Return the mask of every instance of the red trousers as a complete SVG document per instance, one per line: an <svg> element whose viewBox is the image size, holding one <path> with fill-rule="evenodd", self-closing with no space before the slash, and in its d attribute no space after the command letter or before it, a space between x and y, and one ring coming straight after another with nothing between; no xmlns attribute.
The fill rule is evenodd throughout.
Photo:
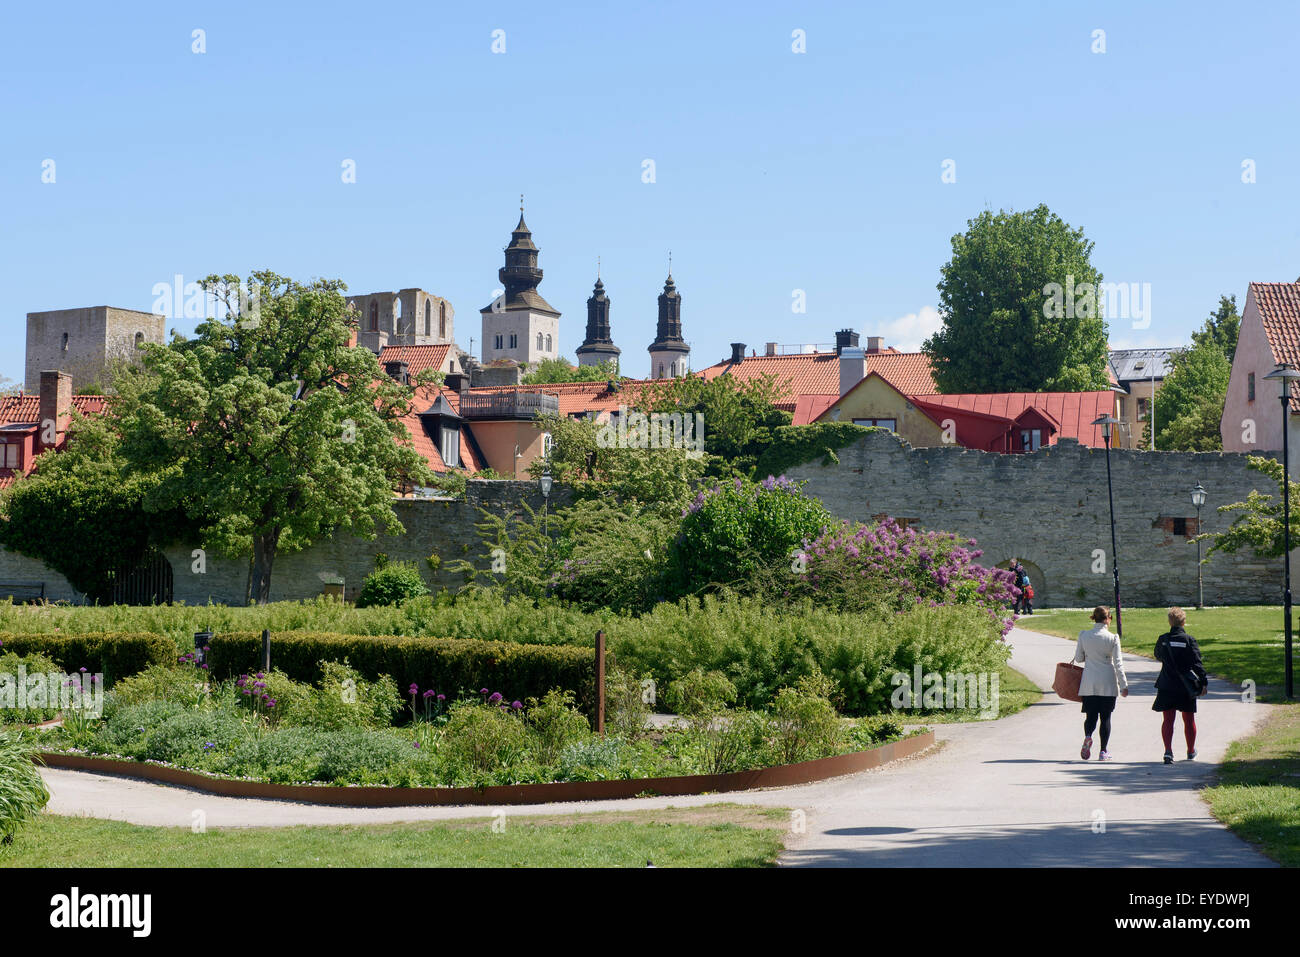
<svg viewBox="0 0 1300 957"><path fill-rule="evenodd" d="M1177 711L1173 709L1163 711L1162 736L1166 752L1172 751L1172 744L1174 727ZM1182 712L1185 741L1188 752L1194 750L1196 735L1195 712Z"/></svg>

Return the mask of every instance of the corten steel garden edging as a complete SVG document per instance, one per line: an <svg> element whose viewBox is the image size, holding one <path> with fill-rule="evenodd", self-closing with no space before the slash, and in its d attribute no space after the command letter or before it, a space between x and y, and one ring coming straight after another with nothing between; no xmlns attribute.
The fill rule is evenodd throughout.
<svg viewBox="0 0 1300 957"><path fill-rule="evenodd" d="M933 730L868 750L792 764L731 773L614 780L473 787L414 787L290 785L215 777L171 766L58 752L41 752L39 758L48 767L102 773L154 781L230 797L253 798L360 807L391 807L437 805L512 805L630 798L646 794L678 796L805 784L871 769L921 752L936 743Z"/></svg>

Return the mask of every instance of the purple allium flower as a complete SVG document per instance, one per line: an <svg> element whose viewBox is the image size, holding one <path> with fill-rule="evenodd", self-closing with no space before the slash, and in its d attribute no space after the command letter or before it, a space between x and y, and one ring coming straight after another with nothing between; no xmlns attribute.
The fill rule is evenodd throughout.
<svg viewBox="0 0 1300 957"><path fill-rule="evenodd" d="M489 694L489 689L485 688L481 688L479 693L483 695L485 695Z"/></svg>
<svg viewBox="0 0 1300 957"><path fill-rule="evenodd" d="M516 700L511 705L512 709L518 710L522 709L523 705L520 701Z"/></svg>
<svg viewBox="0 0 1300 957"><path fill-rule="evenodd" d="M498 692L494 692L488 699L488 703L492 705L498 704L503 700L503 696Z"/></svg>
<svg viewBox="0 0 1300 957"><path fill-rule="evenodd" d="M437 696L437 700L440 701L444 701L446 697L444 694L438 694Z"/></svg>

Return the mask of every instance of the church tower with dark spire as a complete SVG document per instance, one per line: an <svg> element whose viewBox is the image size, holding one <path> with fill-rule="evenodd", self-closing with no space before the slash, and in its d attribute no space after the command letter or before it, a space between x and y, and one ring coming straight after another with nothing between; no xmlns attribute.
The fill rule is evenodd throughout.
<svg viewBox="0 0 1300 957"><path fill-rule="evenodd" d="M579 365L586 366L597 365L612 360L617 364L621 351L612 341L609 315L611 300L607 297L599 271L592 295L587 301L587 316L586 337L576 351Z"/></svg>
<svg viewBox="0 0 1300 957"><path fill-rule="evenodd" d="M558 322L560 315L537 291L544 273L538 265L539 251L525 222L521 195L520 218L505 252L505 264L499 269L498 277L503 289L502 295L481 310L483 339L482 358L484 363L505 359L531 364L558 356Z"/></svg>
<svg viewBox="0 0 1300 957"><path fill-rule="evenodd" d="M658 296L658 317L656 339L648 348L650 354L652 379L671 378L685 375L688 370L688 356L691 349L682 338L681 309L681 297L675 286L670 267L663 292Z"/></svg>

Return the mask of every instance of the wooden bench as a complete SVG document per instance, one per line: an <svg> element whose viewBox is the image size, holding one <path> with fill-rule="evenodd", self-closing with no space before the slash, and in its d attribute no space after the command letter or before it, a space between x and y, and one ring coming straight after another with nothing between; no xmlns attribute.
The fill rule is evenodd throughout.
<svg viewBox="0 0 1300 957"><path fill-rule="evenodd" d="M11 597L15 603L42 601L45 597L45 582L0 581L0 598Z"/></svg>

